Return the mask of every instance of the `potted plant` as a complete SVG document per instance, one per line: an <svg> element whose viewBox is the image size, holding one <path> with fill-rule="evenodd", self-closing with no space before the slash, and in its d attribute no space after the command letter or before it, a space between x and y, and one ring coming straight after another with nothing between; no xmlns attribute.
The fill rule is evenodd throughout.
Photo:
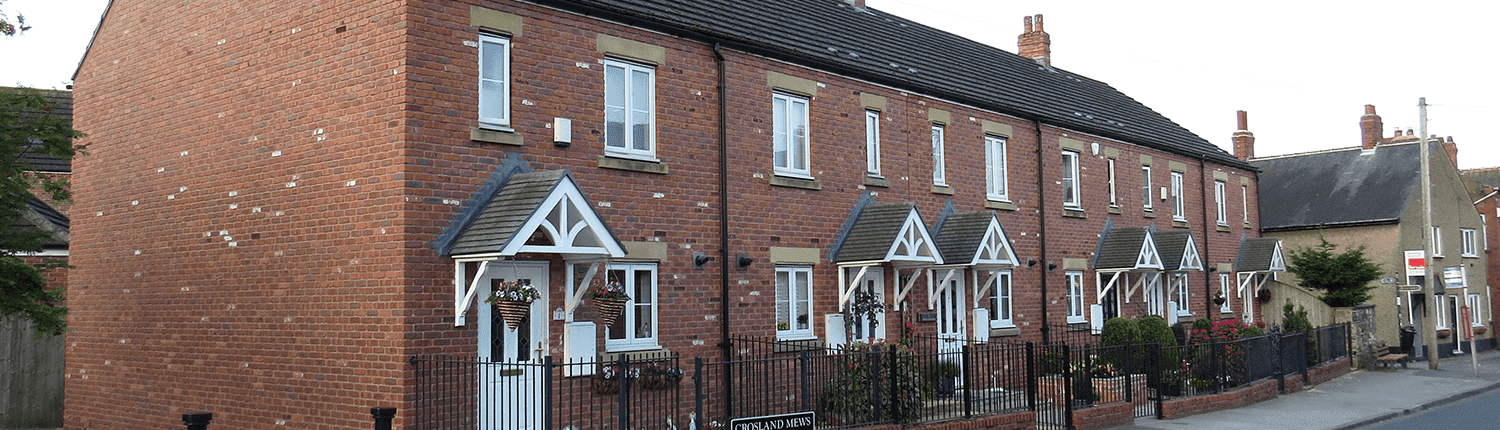
<svg viewBox="0 0 1500 430"><path fill-rule="evenodd" d="M625 302L631 299L626 293L624 285L615 279L607 282L596 283L595 288L591 295L592 300L595 305L604 326L611 326L623 312Z"/></svg>
<svg viewBox="0 0 1500 430"><path fill-rule="evenodd" d="M532 301L541 297L540 293L532 284L510 281L498 283L485 301L495 307L506 323L508 329L514 331L527 316L530 311Z"/></svg>
<svg viewBox="0 0 1500 430"><path fill-rule="evenodd" d="M940 361L936 361L931 365L930 372L933 382L933 386L936 396L942 398L951 398L956 391L956 386L957 378L960 374L960 368L956 363Z"/></svg>

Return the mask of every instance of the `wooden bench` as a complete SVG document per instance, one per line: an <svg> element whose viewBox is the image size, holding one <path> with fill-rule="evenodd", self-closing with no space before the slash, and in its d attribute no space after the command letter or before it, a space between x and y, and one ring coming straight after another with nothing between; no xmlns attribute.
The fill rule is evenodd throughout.
<svg viewBox="0 0 1500 430"><path fill-rule="evenodd" d="M1384 367L1388 367L1390 364L1399 363L1404 368L1408 368L1407 364L1409 360L1408 354L1398 352L1399 349L1387 347L1383 342L1372 345L1372 348L1375 355L1375 360Z"/></svg>

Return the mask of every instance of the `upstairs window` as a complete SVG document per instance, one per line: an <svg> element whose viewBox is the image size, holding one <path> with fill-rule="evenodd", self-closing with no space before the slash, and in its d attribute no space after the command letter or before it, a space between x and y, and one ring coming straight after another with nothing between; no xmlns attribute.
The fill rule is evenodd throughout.
<svg viewBox="0 0 1500 430"><path fill-rule="evenodd" d="M510 105L509 101L510 89L510 42L508 38L481 33L479 53L479 121L481 125L499 128L508 128L510 124Z"/></svg>
<svg viewBox="0 0 1500 430"><path fill-rule="evenodd" d="M986 153L985 164L986 170L987 196L990 200L1003 201L1008 201L1008 179L1006 146L1007 142L1005 138L994 136L985 136L985 143Z"/></svg>
<svg viewBox="0 0 1500 430"><path fill-rule="evenodd" d="M808 130L808 100L803 97L779 93L774 93L773 98L773 140L773 159L776 174L810 178Z"/></svg>
<svg viewBox="0 0 1500 430"><path fill-rule="evenodd" d="M1148 212L1151 212L1153 208L1153 204L1151 170L1151 166L1143 164L1142 169L1143 209Z"/></svg>
<svg viewBox="0 0 1500 430"><path fill-rule="evenodd" d="M867 109L865 117L866 119L866 129L867 169L867 173L872 176L880 176L881 172L880 165L880 112Z"/></svg>
<svg viewBox="0 0 1500 430"><path fill-rule="evenodd" d="M1226 203L1225 199L1226 185L1224 181L1219 181L1215 180L1215 187L1216 217L1216 223L1219 225L1227 225Z"/></svg>
<svg viewBox="0 0 1500 430"><path fill-rule="evenodd" d="M605 117L606 121L605 142L606 154L655 159L654 132L654 68L637 64L605 59Z"/></svg>
<svg viewBox="0 0 1500 430"><path fill-rule="evenodd" d="M933 124L931 128L931 134L933 150L933 160L934 164L933 171L933 183L936 185L946 185L945 176L944 135L944 127L940 124Z"/></svg>
<svg viewBox="0 0 1500 430"><path fill-rule="evenodd" d="M1248 185L1242 185L1242 215L1244 224L1249 225L1248 210Z"/></svg>
<svg viewBox="0 0 1500 430"><path fill-rule="evenodd" d="M1431 237L1432 257L1443 257L1443 242L1440 227L1434 226L1431 229Z"/></svg>
<svg viewBox="0 0 1500 430"><path fill-rule="evenodd" d="M1476 229L1461 229L1462 251L1462 256L1467 257L1478 257L1477 250Z"/></svg>
<svg viewBox="0 0 1500 430"><path fill-rule="evenodd" d="M1109 205L1112 207L1118 207L1116 183L1115 159L1111 158L1107 159L1108 179L1108 189Z"/></svg>
<svg viewBox="0 0 1500 430"><path fill-rule="evenodd" d="M1064 206L1070 208L1079 208L1081 205L1081 199L1079 187L1079 153L1071 151L1062 151L1063 167L1063 174L1062 181Z"/></svg>
<svg viewBox="0 0 1500 430"><path fill-rule="evenodd" d="M1173 200L1173 217L1174 221L1186 221L1185 214L1183 176L1182 172L1173 171L1171 174L1171 192Z"/></svg>

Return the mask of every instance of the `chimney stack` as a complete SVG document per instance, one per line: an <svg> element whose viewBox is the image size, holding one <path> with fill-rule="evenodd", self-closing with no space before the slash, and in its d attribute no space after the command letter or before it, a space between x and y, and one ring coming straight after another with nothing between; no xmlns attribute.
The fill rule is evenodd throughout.
<svg viewBox="0 0 1500 430"><path fill-rule="evenodd" d="M1247 120L1247 112L1242 110L1237 112L1238 122L1238 126L1237 130L1232 136L1234 155L1239 159L1248 161L1249 159L1254 158L1254 134L1248 131Z"/></svg>
<svg viewBox="0 0 1500 430"><path fill-rule="evenodd" d="M1377 116L1374 105L1365 105L1365 113L1360 120L1360 126L1362 134L1362 138L1361 147L1367 150L1375 148L1376 144L1380 143L1383 132L1383 125L1380 116Z"/></svg>
<svg viewBox="0 0 1500 430"><path fill-rule="evenodd" d="M1018 53L1022 56L1036 61L1045 67L1050 68L1050 37L1043 29L1043 14L1037 14L1033 17L1024 17L1025 32L1018 37Z"/></svg>
<svg viewBox="0 0 1500 430"><path fill-rule="evenodd" d="M1451 136L1447 136L1446 140L1439 138L1437 140L1442 143L1444 149L1447 153L1454 166L1457 166L1457 156L1458 150Z"/></svg>
<svg viewBox="0 0 1500 430"><path fill-rule="evenodd" d="M862 9L866 8L866 0L843 0L843 2L852 6Z"/></svg>

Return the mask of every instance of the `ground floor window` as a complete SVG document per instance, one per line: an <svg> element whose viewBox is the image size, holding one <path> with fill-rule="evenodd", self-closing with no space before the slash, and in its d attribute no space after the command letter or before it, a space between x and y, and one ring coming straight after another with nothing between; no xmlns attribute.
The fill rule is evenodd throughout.
<svg viewBox="0 0 1500 430"><path fill-rule="evenodd" d="M813 334L811 316L811 267L780 266L776 268L776 332L779 339L812 338Z"/></svg>
<svg viewBox="0 0 1500 430"><path fill-rule="evenodd" d="M1082 272L1076 271L1067 271L1065 275L1068 294L1068 310L1067 319L1068 323L1081 323L1086 322L1083 288L1083 276Z"/></svg>
<svg viewBox="0 0 1500 430"><path fill-rule="evenodd" d="M611 351L653 349L658 348L657 324L658 312L657 268L655 264L610 264L607 273L607 282L622 284L630 299L626 304L625 309L615 323L607 327L606 349Z"/></svg>
<svg viewBox="0 0 1500 430"><path fill-rule="evenodd" d="M995 283L991 286L989 299L990 321L990 327L995 328L1014 327L1012 312L1011 271L991 271Z"/></svg>

